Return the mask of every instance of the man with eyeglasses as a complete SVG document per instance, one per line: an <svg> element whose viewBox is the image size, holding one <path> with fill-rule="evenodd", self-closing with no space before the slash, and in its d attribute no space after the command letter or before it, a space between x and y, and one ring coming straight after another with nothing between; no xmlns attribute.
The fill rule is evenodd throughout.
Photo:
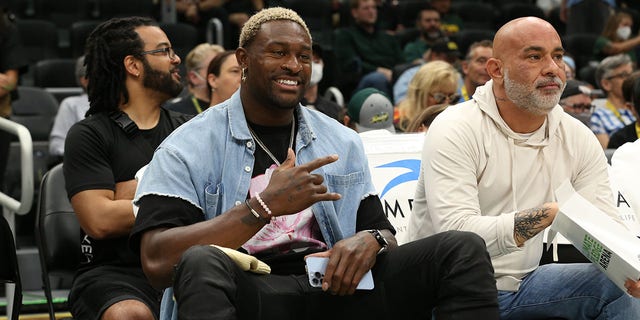
<svg viewBox="0 0 640 320"><path fill-rule="evenodd" d="M589 126L590 119L594 106L592 105L591 90L588 84L578 80L568 80L565 88L560 98L559 104L563 107L564 111L568 114L579 120L587 126Z"/></svg>
<svg viewBox="0 0 640 320"><path fill-rule="evenodd" d="M127 245L129 233L135 219L131 202L138 184L134 178L137 171L151 160L154 150L165 137L186 120L187 116L160 108L161 104L179 94L183 88L177 68L181 61L172 48L169 39L152 19L137 17L129 17L109 20L96 27L87 41L86 63L90 106L85 119L72 126L66 139L63 166L67 192L81 227L81 263L75 277L69 298L70 309L75 319L157 319L159 315L159 300L161 292L154 289L144 276L139 258Z"/></svg>
<svg viewBox="0 0 640 320"><path fill-rule="evenodd" d="M554 220L560 207L553 192L567 179L574 189L613 220L622 224L614 204L608 177L606 158L597 140L589 129L565 113L558 104L565 85L562 41L556 30L547 21L534 17L514 19L500 28L495 35L493 56L487 61L487 70L491 78L485 85L477 88L472 100L449 107L433 121L425 138L420 173L408 229L410 240L452 230L474 232L484 239L494 267L501 319L602 319L637 319L640 312L640 300L630 296L640 297L640 283L639 279L627 280L625 291L621 290L592 264L539 264L543 249L543 232Z"/></svg>
<svg viewBox="0 0 640 320"><path fill-rule="evenodd" d="M633 71L632 63L628 55L623 54L607 57L601 61L596 70L596 81L606 94L606 98L593 100L593 102L596 107L590 119L590 128L596 135L603 148L606 148L611 135L625 126L634 123L636 119L631 110L626 104L622 92L622 83Z"/></svg>

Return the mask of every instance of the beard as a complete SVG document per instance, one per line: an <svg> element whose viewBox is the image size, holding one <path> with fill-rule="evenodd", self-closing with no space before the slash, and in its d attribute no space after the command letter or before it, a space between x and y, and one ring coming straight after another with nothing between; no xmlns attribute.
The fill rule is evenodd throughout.
<svg viewBox="0 0 640 320"><path fill-rule="evenodd" d="M299 91L295 98L283 97L279 95L275 94L273 90L268 90L267 95L267 100L271 102L269 103L279 109L293 109L301 102L304 97L305 90Z"/></svg>
<svg viewBox="0 0 640 320"><path fill-rule="evenodd" d="M533 88L525 84L519 83L510 79L508 70L505 69L504 80L504 86L507 97L519 107L536 115L547 115L558 103L564 87L561 79L557 77L549 78L537 81L536 82ZM539 85L551 82L558 84L560 88L556 94L544 94L539 90L536 89Z"/></svg>
<svg viewBox="0 0 640 320"><path fill-rule="evenodd" d="M172 98L176 97L182 92L183 88L183 84L180 82L173 79L171 72L163 72L155 69L151 67L147 61L143 59L144 76L143 81L143 87L162 92L168 95Z"/></svg>

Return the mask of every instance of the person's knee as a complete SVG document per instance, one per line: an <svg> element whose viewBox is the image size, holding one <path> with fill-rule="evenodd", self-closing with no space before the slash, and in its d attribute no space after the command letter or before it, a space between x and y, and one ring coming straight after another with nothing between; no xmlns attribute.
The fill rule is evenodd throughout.
<svg viewBox="0 0 640 320"><path fill-rule="evenodd" d="M178 275L186 271L192 272L197 274L210 272L214 270L223 269L228 269L230 262L228 257L220 250L208 245L196 245L198 246L193 246L184 252L177 266L176 271L177 275Z"/></svg>
<svg viewBox="0 0 640 320"><path fill-rule="evenodd" d="M474 248L478 248L486 250L486 245L484 241L480 236L473 232L451 230L453 231L446 231L442 233L446 235L448 242L455 243Z"/></svg>
<svg viewBox="0 0 640 320"><path fill-rule="evenodd" d="M471 232L461 231L447 231L442 234L445 247L453 248L467 252L473 255L476 254L482 255L486 255L487 251L486 245L484 239L475 233Z"/></svg>
<svg viewBox="0 0 640 320"><path fill-rule="evenodd" d="M143 320L153 320L154 316L152 312L146 304L140 301L136 300L124 300L116 303L107 308L100 319L105 320L116 320L120 319Z"/></svg>

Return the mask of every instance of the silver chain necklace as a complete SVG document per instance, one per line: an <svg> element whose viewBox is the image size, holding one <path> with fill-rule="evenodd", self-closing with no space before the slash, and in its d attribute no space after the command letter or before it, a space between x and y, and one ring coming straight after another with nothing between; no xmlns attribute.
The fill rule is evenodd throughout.
<svg viewBox="0 0 640 320"><path fill-rule="evenodd" d="M258 137L257 135L249 125L248 126L251 135L253 138L257 143L274 162L277 166L280 166L281 164L272 153L266 146ZM295 115L292 120L291 132L290 135L289 148L293 147L294 136L295 132Z"/></svg>

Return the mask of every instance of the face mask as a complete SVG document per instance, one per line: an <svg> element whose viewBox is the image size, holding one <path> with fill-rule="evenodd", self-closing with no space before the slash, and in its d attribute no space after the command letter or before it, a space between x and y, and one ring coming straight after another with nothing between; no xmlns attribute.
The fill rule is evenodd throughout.
<svg viewBox="0 0 640 320"><path fill-rule="evenodd" d="M629 39L629 38L631 34L631 29L629 26L625 26L623 27L619 27L617 30L617 36L622 39L625 40Z"/></svg>
<svg viewBox="0 0 640 320"><path fill-rule="evenodd" d="M192 87L196 88L201 87L206 87L207 85L207 79L200 74L200 73L196 71L192 71L195 76L201 80L202 80L202 83L196 85L192 84Z"/></svg>
<svg viewBox="0 0 640 320"><path fill-rule="evenodd" d="M319 83L322 79L323 75L323 65L322 63L318 63L312 62L312 69L310 81L310 85L315 85Z"/></svg>

